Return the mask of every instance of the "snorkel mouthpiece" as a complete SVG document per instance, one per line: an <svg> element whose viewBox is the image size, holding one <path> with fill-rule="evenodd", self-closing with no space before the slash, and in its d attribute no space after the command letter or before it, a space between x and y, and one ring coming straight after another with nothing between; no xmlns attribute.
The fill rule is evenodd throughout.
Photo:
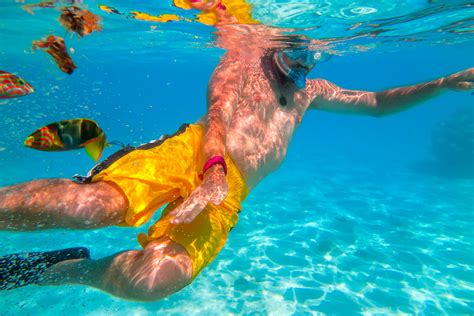
<svg viewBox="0 0 474 316"><path fill-rule="evenodd" d="M295 70L291 69L287 75L290 80L296 85L298 89L302 89L305 88L306 82L306 73L302 70Z"/></svg>

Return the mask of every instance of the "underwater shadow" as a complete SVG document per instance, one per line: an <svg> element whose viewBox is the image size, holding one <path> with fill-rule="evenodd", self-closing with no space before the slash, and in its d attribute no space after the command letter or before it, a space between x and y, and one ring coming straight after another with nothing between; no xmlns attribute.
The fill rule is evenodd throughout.
<svg viewBox="0 0 474 316"><path fill-rule="evenodd" d="M414 164L409 165L409 169L418 174L426 176L435 176L440 178L453 179L474 179L474 163L464 166L448 164L435 160L425 160L412 163Z"/></svg>
<svg viewBox="0 0 474 316"><path fill-rule="evenodd" d="M471 105L459 109L455 111L446 119L437 123L434 127L431 134L431 158L426 161L421 161L416 163L412 166L414 170L419 173L447 178L474 179L474 109Z"/></svg>

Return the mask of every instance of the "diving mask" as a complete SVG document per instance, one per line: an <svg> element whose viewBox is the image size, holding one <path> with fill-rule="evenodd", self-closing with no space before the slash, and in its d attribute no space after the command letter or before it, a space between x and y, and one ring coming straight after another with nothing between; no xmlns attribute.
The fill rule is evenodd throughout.
<svg viewBox="0 0 474 316"><path fill-rule="evenodd" d="M324 62L330 59L331 55L323 52L309 50L305 48L297 48L295 49L284 50L275 52L273 59L276 65L281 72L300 89L305 88L306 82L306 76L317 63Z"/></svg>

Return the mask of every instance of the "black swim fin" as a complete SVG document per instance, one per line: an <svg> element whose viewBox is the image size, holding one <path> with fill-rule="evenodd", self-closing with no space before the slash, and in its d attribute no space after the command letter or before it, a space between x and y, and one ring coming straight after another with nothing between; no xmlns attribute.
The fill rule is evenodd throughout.
<svg viewBox="0 0 474 316"><path fill-rule="evenodd" d="M29 284L34 284L38 282L42 273L55 264L66 260L90 258L90 253L88 249L84 247L77 247L75 248L71 248L46 252L37 252L13 254L2 256L0 258L0 290L10 290L19 287L25 286Z"/></svg>

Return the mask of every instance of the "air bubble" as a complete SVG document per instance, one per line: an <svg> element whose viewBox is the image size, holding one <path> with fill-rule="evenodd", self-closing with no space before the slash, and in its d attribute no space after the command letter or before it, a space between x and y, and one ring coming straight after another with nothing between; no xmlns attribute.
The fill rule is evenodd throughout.
<svg viewBox="0 0 474 316"><path fill-rule="evenodd" d="M347 8L341 9L340 13L342 17L349 18L357 17L358 16L371 14L377 12L377 9L370 7L351 7Z"/></svg>
<svg viewBox="0 0 474 316"><path fill-rule="evenodd" d="M364 15L371 14L377 12L377 9L370 7L355 7L357 8L352 8L350 11L354 14L360 15Z"/></svg>

